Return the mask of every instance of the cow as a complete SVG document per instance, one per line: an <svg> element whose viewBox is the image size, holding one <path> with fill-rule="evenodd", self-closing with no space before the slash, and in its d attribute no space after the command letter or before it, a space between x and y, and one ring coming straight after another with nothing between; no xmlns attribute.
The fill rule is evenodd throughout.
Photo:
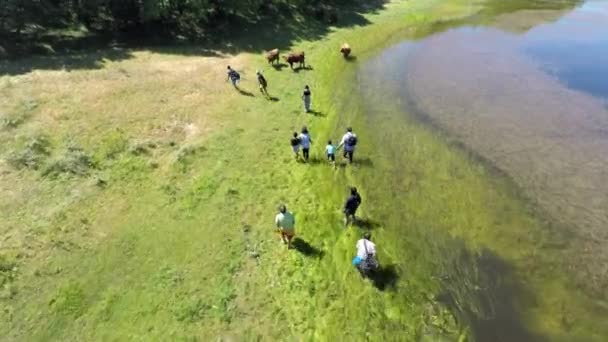
<svg viewBox="0 0 608 342"><path fill-rule="evenodd" d="M340 51L345 59L347 59L349 56L351 52L351 49L348 43L343 43L345 44L342 44Z"/></svg>
<svg viewBox="0 0 608 342"><path fill-rule="evenodd" d="M268 51L267 51L265 56L269 64L273 64L276 60L277 63L279 63L279 49L275 48L275 49Z"/></svg>
<svg viewBox="0 0 608 342"><path fill-rule="evenodd" d="M293 53L293 52L286 56L283 56L283 58L290 66L292 70L293 68L293 64L296 63L300 63L299 67L301 68L305 68L305 54L304 52Z"/></svg>

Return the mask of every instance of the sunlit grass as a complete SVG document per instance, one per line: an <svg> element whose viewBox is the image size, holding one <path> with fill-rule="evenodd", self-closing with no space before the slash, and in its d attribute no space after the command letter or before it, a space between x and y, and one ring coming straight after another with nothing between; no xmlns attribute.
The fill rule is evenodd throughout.
<svg viewBox="0 0 608 342"><path fill-rule="evenodd" d="M482 304L493 288L476 296L479 287L489 286L480 252L491 243L474 235L505 220L501 211L486 204L520 213L522 204L489 179L485 171L419 125L387 117L379 127L368 115L364 104L355 97L357 63L344 61L338 52L341 42L348 41L360 63L383 46L429 28L422 26L471 14L464 1L442 3L434 12L437 1L392 2L380 13L367 16L375 25L335 30L322 41L297 41L293 49L304 49L313 70L276 70L266 65L261 53L232 56L202 57L128 50L129 59L103 62L99 69L36 71L0 79L0 110L12 113L29 100L40 104L0 131L1 157L25 151L32 138L47 136L49 153L37 157L38 169L0 164L2 195L0 202L2 244L1 275L8 295L0 297L0 328L8 340L207 340L219 338L241 340L297 339L326 340L453 340L470 336L465 319L455 317L438 298L447 291L464 308L478 311L480 317L491 317L493 312ZM342 227L340 209L350 184L358 185L364 197L361 213L378 244L381 262L390 273L384 291L361 279L350 265L355 243L364 229ZM346 125L352 125L360 136L359 164L334 170L321 156L326 139L338 140ZM272 222L278 203L284 203L295 212L300 249L306 253L286 250L274 232ZM291 132L307 124L314 140L313 157L321 162L304 165L294 161L288 143ZM55 167L50 175L42 171L66 157L74 144L91 159L82 172L69 172L70 168ZM242 88L255 97L239 95L225 80L225 66L229 63L243 75ZM323 115L313 116L302 113L300 93L306 83L313 90L313 107ZM262 69L269 82L269 92L279 100L271 102L258 95L254 70ZM405 151L384 150L384 139L406 136ZM534 220L524 213L507 220L506 228Z"/></svg>

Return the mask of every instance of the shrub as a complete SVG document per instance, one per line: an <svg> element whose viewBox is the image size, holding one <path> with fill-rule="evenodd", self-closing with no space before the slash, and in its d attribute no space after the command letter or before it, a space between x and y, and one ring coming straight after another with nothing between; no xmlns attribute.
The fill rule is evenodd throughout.
<svg viewBox="0 0 608 342"><path fill-rule="evenodd" d="M64 173L81 176L88 174L89 169L94 168L95 164L91 156L78 146L70 145L64 152L64 153L50 162L48 164L43 172L43 176L55 176Z"/></svg>
<svg viewBox="0 0 608 342"><path fill-rule="evenodd" d="M8 163L14 167L19 169L22 168L37 169L42 165L44 161L50 154L50 144L47 138L43 136L39 136L31 139L27 142L22 150L10 153L7 159Z"/></svg>

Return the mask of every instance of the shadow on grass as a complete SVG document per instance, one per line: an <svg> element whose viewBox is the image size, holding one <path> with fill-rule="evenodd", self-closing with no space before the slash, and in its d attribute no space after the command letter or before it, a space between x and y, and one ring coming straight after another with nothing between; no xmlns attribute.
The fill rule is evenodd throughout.
<svg viewBox="0 0 608 342"><path fill-rule="evenodd" d="M278 97L268 96L267 99L272 102L278 102L281 100Z"/></svg>
<svg viewBox="0 0 608 342"><path fill-rule="evenodd" d="M361 229L372 230L377 228L381 226L382 225L378 222L371 219L365 219L357 218L357 220L352 224L355 226Z"/></svg>
<svg viewBox="0 0 608 342"><path fill-rule="evenodd" d="M356 62L357 60L357 56L352 55L348 55L350 56L343 58L346 60L344 61L351 62Z"/></svg>
<svg viewBox="0 0 608 342"><path fill-rule="evenodd" d="M289 64L282 63L278 63L280 64L272 64L272 66L275 70L280 71L284 68L289 66L287 65Z"/></svg>
<svg viewBox="0 0 608 342"><path fill-rule="evenodd" d="M294 42L305 40L319 40L328 34L334 27L343 28L369 25L370 21L363 16L368 13L374 13L384 8L386 0L376 0L366 1L360 0L336 6L338 20L331 24L324 20L315 19L311 13L307 16L283 10L279 10L255 17L232 16L224 25L219 25L200 40L195 42L182 41L177 44L174 37L157 38L160 35L140 33L145 30L133 29L131 33L115 34L89 34L81 37L63 36L42 33L35 36L22 36L3 42L2 46L10 52L15 51L15 55L18 59L0 62L0 74L17 75L41 69L50 70L101 69L105 60L116 61L132 58L134 50L145 50L162 54L205 57L212 56L217 57L244 52L257 53L278 47L281 51L289 51ZM31 46L42 45L50 47L41 50L48 55L36 55L36 51ZM279 70L288 65L281 63L272 66ZM313 70L309 67L303 70Z"/></svg>
<svg viewBox="0 0 608 342"><path fill-rule="evenodd" d="M394 265L389 265L385 266L381 266L379 270L378 269L375 273L369 277L372 283L378 290L383 291L390 289L394 289L399 278L399 276Z"/></svg>
<svg viewBox="0 0 608 342"><path fill-rule="evenodd" d="M445 304L463 322L467 322L476 341L544 341L547 339L530 331L522 321L522 315L517 303L534 303L535 299L515 278L514 270L502 259L489 250L483 250L480 254L469 252L462 242L456 253L445 258L443 267L447 275L442 276L443 292L436 299Z"/></svg>
<svg viewBox="0 0 608 342"><path fill-rule="evenodd" d="M255 97L255 95L251 92L247 91L237 87L234 88L241 94L241 95L251 97Z"/></svg>
<svg viewBox="0 0 608 342"><path fill-rule="evenodd" d="M373 167L374 165L373 161L368 157L364 157L360 158L354 157L353 160L353 165L365 167Z"/></svg>
<svg viewBox="0 0 608 342"><path fill-rule="evenodd" d="M294 68L291 70L295 73L298 73L304 70L305 71L310 71L314 70L312 66L310 65L306 65L308 66Z"/></svg>
<svg viewBox="0 0 608 342"><path fill-rule="evenodd" d="M324 255L323 251L322 251L311 245L307 242L299 238L295 238L292 242L292 247L299 252L306 256L311 257L315 257L320 258Z"/></svg>
<svg viewBox="0 0 608 342"><path fill-rule="evenodd" d="M315 110L311 110L307 113L309 114L320 117L326 117L326 114L323 113L319 111Z"/></svg>

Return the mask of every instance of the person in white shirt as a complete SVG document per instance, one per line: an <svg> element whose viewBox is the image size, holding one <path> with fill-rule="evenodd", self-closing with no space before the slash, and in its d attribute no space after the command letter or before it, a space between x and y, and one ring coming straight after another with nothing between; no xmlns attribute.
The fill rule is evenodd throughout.
<svg viewBox="0 0 608 342"><path fill-rule="evenodd" d="M300 142L301 148L302 146L303 157L305 161L308 161L309 157L310 144L311 145L312 144L312 140L306 126L304 126L301 131L301 133L299 136Z"/></svg>
<svg viewBox="0 0 608 342"><path fill-rule="evenodd" d="M291 249L291 241L295 235L295 219L294 215L290 212L288 212L285 205L279 205L279 212L275 218L275 222L277 229L281 235L283 242L288 245L288 249Z"/></svg>
<svg viewBox="0 0 608 342"><path fill-rule="evenodd" d="M352 263L359 271L363 276L367 268L368 269L371 270L377 269L378 265L376 258L376 246L371 240L371 234L367 231L363 236L363 238L357 241L356 245L357 253L352 262Z"/></svg>
<svg viewBox="0 0 608 342"><path fill-rule="evenodd" d="M358 139L356 135L353 132L351 127L348 127L346 132L343 136L340 143L336 149L340 149L344 145L344 158L348 158L350 163L354 162L353 161L353 156Z"/></svg>

